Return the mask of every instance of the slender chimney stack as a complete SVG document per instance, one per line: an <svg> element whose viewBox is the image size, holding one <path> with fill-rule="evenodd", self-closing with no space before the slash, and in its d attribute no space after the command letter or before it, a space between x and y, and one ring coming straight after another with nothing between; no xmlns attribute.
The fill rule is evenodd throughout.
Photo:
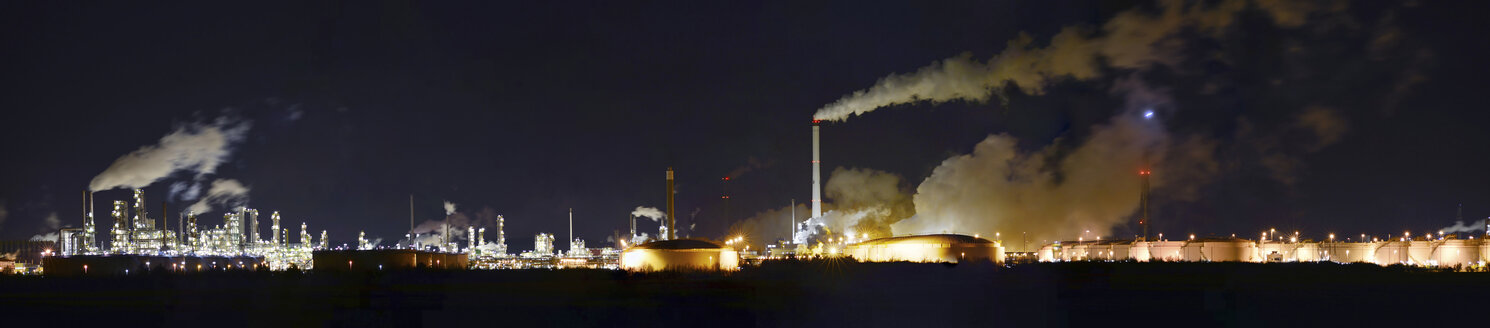
<svg viewBox="0 0 1490 328"><path fill-rule="evenodd" d="M812 187L811 200L812 218L818 218L822 217L821 198L821 170L820 151L819 120L813 120L812 131Z"/></svg>
<svg viewBox="0 0 1490 328"><path fill-rule="evenodd" d="M1143 230L1143 240L1146 241L1148 236L1149 217L1148 213L1149 193L1150 188L1149 179L1151 171L1145 169L1140 171L1141 181L1141 192L1140 196L1141 208L1141 217L1139 222Z"/></svg>
<svg viewBox="0 0 1490 328"><path fill-rule="evenodd" d="M570 245L569 249L572 253L574 251L574 247L573 226L573 213L572 208L569 208L568 217L568 236Z"/></svg>
<svg viewBox="0 0 1490 328"><path fill-rule="evenodd" d="M675 222L676 224L675 213L674 188L674 171L670 166L667 170L666 178L667 206L667 236L665 236L665 240L672 240L676 238Z"/></svg>

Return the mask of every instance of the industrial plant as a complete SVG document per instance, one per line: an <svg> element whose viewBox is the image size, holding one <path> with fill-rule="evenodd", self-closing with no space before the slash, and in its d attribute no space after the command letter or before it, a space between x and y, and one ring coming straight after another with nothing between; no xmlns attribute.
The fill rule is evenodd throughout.
<svg viewBox="0 0 1490 328"><path fill-rule="evenodd" d="M293 270L358 271L413 269L613 269L634 271L687 270L732 271L765 261L810 258L851 258L860 262L997 263L1092 261L1287 262L1328 262L1463 268L1481 268L1490 257L1490 242L1472 237L1461 239L1455 234L1431 234L1336 239L1334 235L1319 241L1304 239L1296 232L1283 238L1268 230L1255 240L1232 237L1205 237L1176 240L1148 238L1150 169L1138 171L1141 188L1137 221L1144 235L1128 240L1094 238L1050 243L1033 252L1009 252L1000 238L986 239L981 236L949 233L873 237L846 231L826 230L822 194L819 120L812 121L812 173L810 217L800 221L791 217L792 237L753 251L741 237L731 237L721 242L677 237L673 168L665 171L666 210L660 216L656 237L637 232L636 213L631 216L629 235L617 242L623 247L587 247L584 240L573 235L573 209L569 213L568 250L558 250L554 233L536 233L532 249L512 254L508 248L503 215L495 216L495 243L486 242L486 227L441 225L438 238L428 245L414 232L412 195L410 199L410 231L397 246L381 246L360 232L355 246L331 247L325 230L316 237L302 221L297 238L291 236L278 211L270 212L267 227L261 227L259 210L245 207L232 208L217 224L199 221L197 213L183 212L172 229L162 215L150 216L142 189L133 189L133 201L113 200L106 245L99 241L99 224L95 221L93 192L83 191L82 228L62 228L55 242L59 249L42 253L43 271L49 275L126 274L139 270L177 272L224 270ZM450 235L453 230L465 231L464 247Z"/></svg>

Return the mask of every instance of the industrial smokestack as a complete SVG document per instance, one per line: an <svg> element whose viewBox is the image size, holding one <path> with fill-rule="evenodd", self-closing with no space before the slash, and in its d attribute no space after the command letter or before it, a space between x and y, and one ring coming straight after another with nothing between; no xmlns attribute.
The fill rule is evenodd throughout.
<svg viewBox="0 0 1490 328"><path fill-rule="evenodd" d="M1149 194L1149 177L1151 172L1148 169L1140 170L1141 182L1141 192L1140 196L1141 210L1141 217L1139 222L1143 230L1143 240L1146 241L1149 222L1148 212Z"/></svg>
<svg viewBox="0 0 1490 328"><path fill-rule="evenodd" d="M667 222L667 234L665 237L666 240L674 240L676 235L675 224L675 220L674 183L674 173L673 168L669 167L666 174L667 210L666 216Z"/></svg>
<svg viewBox="0 0 1490 328"><path fill-rule="evenodd" d="M819 124L820 120L813 120L812 131L812 185L811 202L812 214L811 218L822 218L821 199L821 179L820 168L821 164L820 157L820 149Z"/></svg>
<svg viewBox="0 0 1490 328"><path fill-rule="evenodd" d="M573 213L572 208L569 208L568 223L568 236L570 243L569 251L574 252L573 221Z"/></svg>

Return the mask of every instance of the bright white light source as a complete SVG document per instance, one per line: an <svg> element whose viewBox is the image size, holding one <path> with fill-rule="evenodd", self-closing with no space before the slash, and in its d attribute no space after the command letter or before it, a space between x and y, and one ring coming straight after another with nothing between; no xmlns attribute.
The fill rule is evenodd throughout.
<svg viewBox="0 0 1490 328"><path fill-rule="evenodd" d="M1143 113L1143 117L1147 119L1151 118L1154 116L1154 112L1151 110L1147 110Z"/></svg>

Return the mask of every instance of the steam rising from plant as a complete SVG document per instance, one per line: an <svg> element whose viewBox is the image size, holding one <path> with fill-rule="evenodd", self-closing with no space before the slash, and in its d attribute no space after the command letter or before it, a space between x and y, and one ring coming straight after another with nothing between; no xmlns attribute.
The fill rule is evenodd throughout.
<svg viewBox="0 0 1490 328"><path fill-rule="evenodd" d="M1202 35L1220 36L1235 21L1237 14L1251 8L1266 12L1278 26L1299 27L1311 13L1325 9L1338 11L1345 8L1340 4L1321 6L1309 1L1275 0L1226 0L1213 4L1176 0L1162 0L1156 14L1134 9L1119 13L1095 32L1086 27L1072 26L1064 28L1040 48L1029 35L1023 34L1009 42L1001 53L985 61L980 61L965 53L935 62L910 73L886 76L867 89L856 91L818 110L813 117L819 120L840 121L887 106L920 102L939 103L957 100L985 102L1003 87L1014 87L1028 94L1042 94L1046 86L1057 80L1089 80L1100 76L1099 63L1116 69L1141 70L1159 64L1173 65L1179 61L1183 42L1175 35L1192 30Z"/></svg>
<svg viewBox="0 0 1490 328"><path fill-rule="evenodd" d="M119 158L104 171L92 180L89 187L90 191L100 191L118 188L142 188L178 172L192 173L197 180L214 173L217 167L229 158L234 146L242 141L251 126L250 122L226 116L210 122L197 122L177 125L174 131L162 137L157 144L144 146Z"/></svg>
<svg viewBox="0 0 1490 328"><path fill-rule="evenodd" d="M250 189L234 179L218 179L213 181L205 196L195 203L187 208L187 211L195 213L206 213L212 210L214 205L221 206L230 210L242 206L247 206L249 199L248 193Z"/></svg>
<svg viewBox="0 0 1490 328"><path fill-rule="evenodd" d="M649 218L655 222L661 222L667 216L664 212L656 208L652 207L647 207L639 206L630 214L636 217L644 217Z"/></svg>

